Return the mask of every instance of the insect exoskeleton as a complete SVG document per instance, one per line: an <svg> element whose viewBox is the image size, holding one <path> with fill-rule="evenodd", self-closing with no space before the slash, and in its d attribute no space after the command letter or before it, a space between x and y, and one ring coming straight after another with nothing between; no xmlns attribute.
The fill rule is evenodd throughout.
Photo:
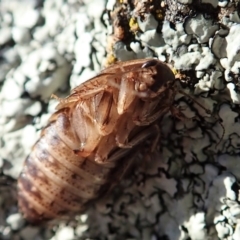
<svg viewBox="0 0 240 240"><path fill-rule="evenodd" d="M128 161L130 156L137 152L136 148L148 138L156 135L156 126L160 118L169 110L172 105L176 91L174 74L167 65L156 59L141 59L118 63L105 69L98 75L73 89L70 95L64 99L60 99L55 113L51 116L47 125L42 131L40 139L35 143L30 154L27 158L18 180L18 197L19 207L27 220L34 222L59 218L80 213L85 210L88 205L100 197L111 188L116 173L124 173L123 163Z"/></svg>

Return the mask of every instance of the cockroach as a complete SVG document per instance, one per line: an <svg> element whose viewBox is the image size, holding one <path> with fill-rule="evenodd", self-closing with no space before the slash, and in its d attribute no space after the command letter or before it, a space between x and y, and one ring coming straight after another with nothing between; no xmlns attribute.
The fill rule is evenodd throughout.
<svg viewBox="0 0 240 240"><path fill-rule="evenodd" d="M40 138L34 145L30 154L27 158L18 180L18 199L19 207L25 218L31 222L39 222L54 219L58 219L70 215L75 215L84 211L90 203L97 200L112 187L116 174L125 173L123 165L127 163L130 156L135 154L140 144L157 134L156 128L162 116L169 111L173 103L176 92L175 78L173 73L167 65L157 59L142 59L123 62L108 67L95 77L74 88L69 96L64 99L60 99L55 113L50 117L47 126L43 128Z"/></svg>

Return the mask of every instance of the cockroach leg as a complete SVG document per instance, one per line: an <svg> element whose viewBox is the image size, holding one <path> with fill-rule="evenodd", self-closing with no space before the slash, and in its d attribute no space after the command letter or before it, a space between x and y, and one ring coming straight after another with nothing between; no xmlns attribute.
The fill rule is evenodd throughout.
<svg viewBox="0 0 240 240"><path fill-rule="evenodd" d="M185 111L185 107L178 107L172 106L170 109L172 116L180 120L181 121L192 120L196 117L190 118L186 117L182 112L184 109Z"/></svg>
<svg viewBox="0 0 240 240"><path fill-rule="evenodd" d="M154 135L156 135L156 139L155 137L152 148L155 148L157 144L158 140L160 136L160 132L159 128L156 124L147 128L143 131L136 135L131 141L126 144L120 144L119 147L122 148L129 148L129 145L131 148L141 143L142 142L146 139ZM118 141L117 144L119 144ZM121 147L122 146L124 147Z"/></svg>
<svg viewBox="0 0 240 240"><path fill-rule="evenodd" d="M119 148L124 148L128 149L133 147L133 146L130 142L126 143L123 143L119 142L118 137L116 137L116 143Z"/></svg>
<svg viewBox="0 0 240 240"><path fill-rule="evenodd" d="M51 94L50 98L53 98L60 102L63 101L65 101L65 99L60 98L56 95L55 94Z"/></svg>
<svg viewBox="0 0 240 240"><path fill-rule="evenodd" d="M153 141L150 152L154 152L158 143L160 136L160 131L159 126L155 124L155 125L145 129L144 132L142 132L140 133L131 140L132 145L135 146L142 142L148 138L152 136L156 135L156 136ZM127 162L125 159L124 163L114 175L114 179L113 183L106 193L106 194L119 182L129 169L135 159L137 153L136 152L132 152L128 158ZM107 161L114 161L114 157L116 159L119 159L120 156L124 156L126 153L130 153L124 149L120 149L113 155L109 158L108 157Z"/></svg>
<svg viewBox="0 0 240 240"><path fill-rule="evenodd" d="M169 108L169 106L165 106L167 107L165 109L161 109L157 112L154 114L150 116L144 116L140 119L133 119L133 122L138 126L145 126L149 125L158 119L163 115L163 113L167 112Z"/></svg>
<svg viewBox="0 0 240 240"><path fill-rule="evenodd" d="M84 151L80 149L74 149L73 151L76 156L83 157L88 157L91 153Z"/></svg>
<svg viewBox="0 0 240 240"><path fill-rule="evenodd" d="M152 130L155 135L156 135L152 143L152 145L150 151L153 152L155 151L153 150L156 150L161 134L161 132L159 126L156 124L151 127L151 132Z"/></svg>
<svg viewBox="0 0 240 240"><path fill-rule="evenodd" d="M184 91L180 90L179 89L179 93L183 94L185 96L190 99L199 106L206 111L207 114L212 115L212 112L208 109L206 108L192 97L185 93Z"/></svg>
<svg viewBox="0 0 240 240"><path fill-rule="evenodd" d="M212 112L210 110L206 108L192 97L187 94L183 91L179 89L179 92L185 96L190 99L200 107L205 110L206 113L210 115L215 119L218 121L221 126L223 130L222 136L221 137L219 141L216 145L215 148L217 148L221 142L225 134L225 129L219 118L219 115L218 117L214 116Z"/></svg>
<svg viewBox="0 0 240 240"><path fill-rule="evenodd" d="M102 86L100 87L95 88L97 89L92 89L90 88L85 90L81 95L77 93L76 94L76 95L73 94L70 99L72 98L77 101L78 100L83 99L81 100L86 99L87 99L92 97L103 91L107 91L108 86ZM69 98L65 99L68 100L68 99Z"/></svg>

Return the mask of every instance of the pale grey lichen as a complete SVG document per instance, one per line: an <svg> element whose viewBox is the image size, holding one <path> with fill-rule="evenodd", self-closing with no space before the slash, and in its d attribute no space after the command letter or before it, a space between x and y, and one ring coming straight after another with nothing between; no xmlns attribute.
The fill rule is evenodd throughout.
<svg viewBox="0 0 240 240"><path fill-rule="evenodd" d="M209 39L209 38L213 36L214 34L219 28L218 24L213 24L213 22L214 21L205 19L204 15L203 14L199 14L195 17L190 17L186 20L185 27L187 34L191 34L195 36L197 39L199 43L206 43Z"/></svg>
<svg viewBox="0 0 240 240"><path fill-rule="evenodd" d="M171 29L170 22L166 21L163 22L162 32L162 36L164 39L165 43L169 45L175 50L180 46L183 45L187 45L190 43L191 37L191 36L185 33L184 28L182 23L177 23L174 30L172 27Z"/></svg>
<svg viewBox="0 0 240 240"><path fill-rule="evenodd" d="M169 1L158 9L151 7L149 12L144 12L150 2L141 1L143 7L136 10L126 2L118 5L128 12L125 16L136 18L140 31L127 32L129 21L125 22L124 34L130 34L131 38L125 37L113 43L112 52L119 61L139 58L156 57L171 64L179 73L184 92L190 97L177 93L175 104L186 118L179 119L167 113L161 121L161 141L156 152L138 156L132 173L120 182L113 193L100 200L85 213L67 225L63 223L51 229L23 225L23 218L17 213L16 202L10 203L9 199L15 200L4 195L1 189L0 228L0 238L7 239L76 239L98 238L103 239L157 239L166 238L171 240L240 239L240 229L239 180L240 176L239 153L240 140L239 133L239 110L240 96L238 92L239 59L239 15L231 1L203 1L199 2L182 0L174 5L168 6ZM7 46L2 55L3 62L0 66L1 96L1 110L0 122L4 127L3 146L0 150L0 165L3 175L16 178L20 171L24 158L29 152L33 142L38 138L41 127L45 125L57 103L54 99L48 103L41 100L49 98L52 91L59 91L60 96L64 96L69 92L68 83L73 87L83 82L100 71L106 51L106 34L113 34L107 15L101 16L105 10L111 11L116 1L94 1L90 2L46 0L42 8L35 8L30 5L28 11L33 17L32 22L27 23L25 18L19 19L21 27L16 23L13 4L0 8L3 12L0 23L2 31L1 46ZM195 17L191 14L180 16L190 3L196 13ZM167 7L168 12L174 11L169 21L162 17ZM222 16L219 11L226 12L230 8L222 9L228 5L233 11ZM201 8L209 5L208 19ZM66 67L66 73L58 72L61 67ZM12 39L16 47L11 49ZM24 8L16 2L22 12ZM174 10L174 6L183 8ZM55 79L54 87L50 84ZM219 18L214 17L217 12Z"/></svg>
<svg viewBox="0 0 240 240"><path fill-rule="evenodd" d="M140 29L144 32L151 30L156 30L157 26L158 26L158 22L156 20L153 16L154 15L148 14L145 18L143 22L140 18L141 17L137 17L137 22L139 26Z"/></svg>

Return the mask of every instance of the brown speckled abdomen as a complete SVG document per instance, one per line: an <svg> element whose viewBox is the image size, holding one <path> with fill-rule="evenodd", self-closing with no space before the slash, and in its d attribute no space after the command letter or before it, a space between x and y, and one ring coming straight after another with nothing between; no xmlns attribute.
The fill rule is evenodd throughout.
<svg viewBox="0 0 240 240"><path fill-rule="evenodd" d="M170 109L175 95L174 76L170 69L160 61L153 59L143 59L124 62L107 68L95 77L75 88L67 99L61 99L56 111L50 118L47 126L42 130L41 137L33 147L32 151L25 162L23 170L18 180L18 195L19 207L27 220L34 222L59 218L63 216L73 215L84 211L88 203L100 197L104 191L110 189L114 181L115 173L124 171L123 161L128 162L127 156L143 141L156 133L154 129L158 119ZM123 168L123 171L116 171L116 168Z"/></svg>
<svg viewBox="0 0 240 240"><path fill-rule="evenodd" d="M32 152L27 158L22 172L19 178L18 189L19 187L19 205L22 211L25 213L28 220L33 221L37 219L52 219L67 214L75 213L84 210L84 206L86 202L95 197L100 188L106 181L106 176L109 172L109 168L103 167L95 162L82 157L75 154L73 150L66 142L74 141L76 139L71 139L71 135L64 136L64 132L59 136L59 124L64 118L67 123L66 113L58 113L58 117L56 121L50 123L43 131L42 136L38 142L34 146ZM70 133L70 125L65 124L64 131Z"/></svg>

